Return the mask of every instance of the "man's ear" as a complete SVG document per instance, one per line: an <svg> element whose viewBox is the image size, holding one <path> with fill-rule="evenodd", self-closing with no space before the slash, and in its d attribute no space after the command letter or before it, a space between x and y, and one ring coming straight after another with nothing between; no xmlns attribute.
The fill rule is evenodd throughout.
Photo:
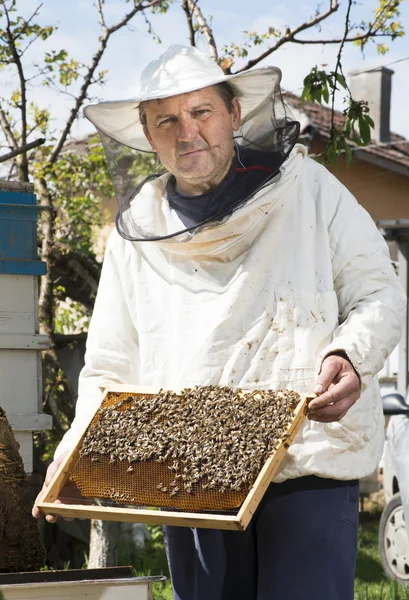
<svg viewBox="0 0 409 600"><path fill-rule="evenodd" d="M146 125L143 125L143 130L144 134L151 146L153 151L157 151L156 150L153 143L152 139L149 133L148 129Z"/></svg>
<svg viewBox="0 0 409 600"><path fill-rule="evenodd" d="M232 116L232 126L234 131L236 131L240 128L241 116L241 106L238 97L234 97L232 103L233 109L231 114Z"/></svg>

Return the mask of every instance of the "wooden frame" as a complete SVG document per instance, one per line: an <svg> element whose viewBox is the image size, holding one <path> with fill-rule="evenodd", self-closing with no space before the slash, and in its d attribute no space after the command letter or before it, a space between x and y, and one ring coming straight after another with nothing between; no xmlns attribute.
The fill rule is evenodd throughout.
<svg viewBox="0 0 409 600"><path fill-rule="evenodd" d="M182 512L165 509L157 510L146 508L128 508L99 506L79 504L67 504L56 502L78 459L83 438L94 414L78 436L72 451L68 453L55 474L48 487L43 490L37 506L44 515L52 515L70 518L85 518L129 522L137 522L155 524L234 530L245 530L258 506L267 488L277 471L289 447L302 425L307 413L308 403L315 395L300 395L301 399L294 412L294 417L287 430L285 438L280 440L279 444L274 453L268 458L244 501L235 514L219 514L204 512ZM148 394L158 393L159 389L136 386L117 385L105 388L101 403L110 392Z"/></svg>

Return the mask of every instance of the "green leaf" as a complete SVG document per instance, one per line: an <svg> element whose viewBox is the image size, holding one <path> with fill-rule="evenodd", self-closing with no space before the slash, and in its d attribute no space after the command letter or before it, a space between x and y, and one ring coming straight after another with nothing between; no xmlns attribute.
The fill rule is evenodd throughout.
<svg viewBox="0 0 409 600"><path fill-rule="evenodd" d="M356 145L360 146L364 146L366 145L361 138L356 134L353 135L353 140Z"/></svg>
<svg viewBox="0 0 409 600"><path fill-rule="evenodd" d="M331 164L336 168L338 168L338 166L336 160L336 154L334 149L332 148L328 150L327 157Z"/></svg>
<svg viewBox="0 0 409 600"><path fill-rule="evenodd" d="M374 129L375 127L375 125L373 119L368 115L366 115L365 118L368 123L370 127Z"/></svg>
<svg viewBox="0 0 409 600"><path fill-rule="evenodd" d="M359 125L359 130L363 145L367 145L370 141L371 137L371 133L369 124L366 119L362 116L361 116L358 121Z"/></svg>
<svg viewBox="0 0 409 600"><path fill-rule="evenodd" d="M341 73L337 73L336 75L336 79L339 84L345 89L347 88L347 86L346 81L344 77Z"/></svg>
<svg viewBox="0 0 409 600"><path fill-rule="evenodd" d="M350 147L344 137L342 143L342 144L345 151L345 152L347 167L350 165L352 158L353 155Z"/></svg>
<svg viewBox="0 0 409 600"><path fill-rule="evenodd" d="M384 55L389 51L389 47L385 44L377 44L377 50L379 54Z"/></svg>
<svg viewBox="0 0 409 600"><path fill-rule="evenodd" d="M304 106L305 102L308 101L309 93L308 88L305 86L303 89L303 91L301 97L301 106Z"/></svg>

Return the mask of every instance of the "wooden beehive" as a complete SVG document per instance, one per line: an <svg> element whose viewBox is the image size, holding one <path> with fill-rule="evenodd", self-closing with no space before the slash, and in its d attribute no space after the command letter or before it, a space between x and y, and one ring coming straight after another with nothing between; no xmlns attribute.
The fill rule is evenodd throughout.
<svg viewBox="0 0 409 600"><path fill-rule="evenodd" d="M46 274L46 264L40 261L37 254L37 223L39 210L43 208L37 205L33 184L0 180L0 382L1 396L0 407L4 409L16 440L20 445L20 454L23 460L26 473L31 473L33 465L33 432L52 428L52 417L40 411L42 393L41 374L41 352L49 347L48 337L39 333L38 310L38 276Z"/></svg>
<svg viewBox="0 0 409 600"><path fill-rule="evenodd" d="M294 411L285 433L276 445L274 451L270 454L250 490L242 497L240 507L228 512L221 510L187 512L166 508L159 510L143 507L130 507L95 505L85 499L73 504L73 499L63 500L63 488L67 483L79 459L82 443L89 426L96 417L95 413L79 435L72 450L64 459L48 488L44 491L38 506L43 513L66 517L90 518L195 527L244 530L250 521L267 488L278 469L289 446L299 430L306 416L308 402L312 396L300 396L300 400ZM146 388L138 386L113 386L106 389L100 406L109 406L114 396L128 394L144 396L158 393L160 389Z"/></svg>
<svg viewBox="0 0 409 600"><path fill-rule="evenodd" d="M152 584L166 581L166 577L160 576L134 577L132 567L112 567L110 568L54 571L40 571L42 572L0 574L0 598L7 600L61 600L71 598L78 600L138 600L152 600Z"/></svg>

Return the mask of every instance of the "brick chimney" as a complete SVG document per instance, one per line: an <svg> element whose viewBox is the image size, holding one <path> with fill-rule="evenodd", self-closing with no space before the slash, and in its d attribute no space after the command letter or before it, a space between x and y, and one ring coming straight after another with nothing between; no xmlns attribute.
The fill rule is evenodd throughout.
<svg viewBox="0 0 409 600"><path fill-rule="evenodd" d="M349 72L351 93L354 100L363 100L369 102L370 115L374 122L375 128L372 132L372 139L379 142L388 143L390 140L390 111L391 89L393 71L385 67L379 67L366 71L358 70Z"/></svg>

